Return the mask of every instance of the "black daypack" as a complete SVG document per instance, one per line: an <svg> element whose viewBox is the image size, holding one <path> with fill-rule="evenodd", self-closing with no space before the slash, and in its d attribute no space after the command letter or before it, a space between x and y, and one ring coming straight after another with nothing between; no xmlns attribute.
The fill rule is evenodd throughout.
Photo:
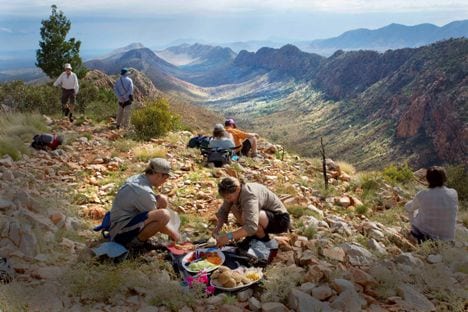
<svg viewBox="0 0 468 312"><path fill-rule="evenodd" d="M209 148L208 148L204 149L202 149L202 153L206 158L208 163L213 163L215 167L221 167L226 164L230 163L232 154L232 149Z"/></svg>
<svg viewBox="0 0 468 312"><path fill-rule="evenodd" d="M49 134L38 134L33 137L33 140L31 144L31 147L38 150L46 150L47 145L51 143L53 141L54 137L53 135Z"/></svg>
<svg viewBox="0 0 468 312"><path fill-rule="evenodd" d="M187 145L188 148L200 148L200 149L204 148L208 148L209 142L210 142L212 138L211 137L202 135L199 135L195 137L192 137L189 141Z"/></svg>

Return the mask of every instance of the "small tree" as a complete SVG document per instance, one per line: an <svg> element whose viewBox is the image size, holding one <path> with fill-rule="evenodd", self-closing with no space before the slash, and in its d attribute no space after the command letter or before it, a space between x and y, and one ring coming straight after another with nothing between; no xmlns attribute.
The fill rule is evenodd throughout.
<svg viewBox="0 0 468 312"><path fill-rule="evenodd" d="M72 66L74 71L78 76L80 78L86 74L86 70L82 63L79 53L81 42L72 37L66 42L66 37L71 27L71 21L64 15L62 11L57 11L57 6L52 4L52 12L48 20L42 20L41 22L42 26L40 32L42 40L39 43L40 49L37 50L36 55L36 66L40 68L51 78L58 77L63 71L63 67L65 63L70 63Z"/></svg>

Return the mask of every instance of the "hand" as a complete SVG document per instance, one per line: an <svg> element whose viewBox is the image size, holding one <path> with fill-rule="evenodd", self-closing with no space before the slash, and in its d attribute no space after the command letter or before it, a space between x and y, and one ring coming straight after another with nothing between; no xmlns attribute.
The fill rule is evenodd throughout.
<svg viewBox="0 0 468 312"><path fill-rule="evenodd" d="M228 237L226 236L228 235L221 235L216 237L217 245L218 248L225 246L229 241Z"/></svg>
<svg viewBox="0 0 468 312"><path fill-rule="evenodd" d="M171 238L173 241L177 243L181 238L181 235L178 233L172 233Z"/></svg>

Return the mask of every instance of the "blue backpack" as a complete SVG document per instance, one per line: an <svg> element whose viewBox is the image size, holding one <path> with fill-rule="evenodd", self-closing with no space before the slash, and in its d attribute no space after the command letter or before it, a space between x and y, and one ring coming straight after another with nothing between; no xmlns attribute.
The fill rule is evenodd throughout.
<svg viewBox="0 0 468 312"><path fill-rule="evenodd" d="M108 211L104 216L104 217L101 224L93 229L95 231L100 231L104 238L109 239L110 237L109 232L111 224L111 220L110 211Z"/></svg>

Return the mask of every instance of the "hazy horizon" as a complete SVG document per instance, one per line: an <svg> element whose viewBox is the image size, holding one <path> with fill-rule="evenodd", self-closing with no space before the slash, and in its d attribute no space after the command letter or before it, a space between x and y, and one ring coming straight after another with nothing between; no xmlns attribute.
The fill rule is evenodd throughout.
<svg viewBox="0 0 468 312"><path fill-rule="evenodd" d="M257 41L293 42L335 37L346 31L359 28L377 29L392 23L397 23L409 26L425 23L431 23L441 27L449 22L468 19L468 2L459 0L451 0L441 3L437 0L394 1L348 0L318 1L294 0L290 1L272 0L248 0L226 1L202 0L191 2L172 0L140 0L136 1L106 0L99 1L83 0L78 2L66 0L56 1L32 0L0 1L0 40L9 44L0 46L0 51L25 50L38 49L39 33L42 20L48 18L51 11L50 6L55 3L71 21L72 25L69 37L74 37L82 41L82 50L109 50L125 46L133 42L139 42L151 48L163 48L182 39L210 43L223 43L243 41Z"/></svg>

